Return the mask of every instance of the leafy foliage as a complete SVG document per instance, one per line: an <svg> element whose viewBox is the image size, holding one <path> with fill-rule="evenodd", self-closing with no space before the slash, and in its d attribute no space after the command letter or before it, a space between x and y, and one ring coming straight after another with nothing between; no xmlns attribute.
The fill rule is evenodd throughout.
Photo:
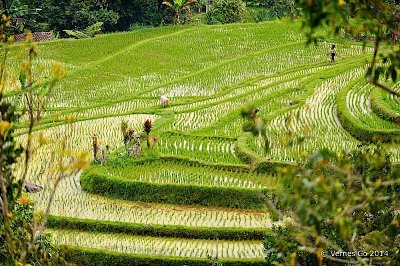
<svg viewBox="0 0 400 266"><path fill-rule="evenodd" d="M147 119L144 124L143 132L144 132L146 140L147 147L150 148L151 145L150 140L150 134L153 128L153 125L151 120L149 119Z"/></svg>
<svg viewBox="0 0 400 266"><path fill-rule="evenodd" d="M33 202L28 197L21 197L16 203L13 212L13 217L11 225L11 229L14 238L19 240L32 238L34 234L31 226L34 222L34 219L40 219L40 216L34 212ZM30 249L27 260L31 265L64 265L65 262L60 255L58 248L51 243L51 235L43 233L36 238L34 245ZM7 261L11 263L8 258L3 252L7 249L6 245L8 244L4 236L4 225L0 224L0 261L4 262ZM25 250L28 243L20 241L14 241L15 248L21 250Z"/></svg>
<svg viewBox="0 0 400 266"><path fill-rule="evenodd" d="M240 0L215 0L207 14L207 24L222 24L242 22L246 19L247 13L244 3Z"/></svg>
<svg viewBox="0 0 400 266"><path fill-rule="evenodd" d="M121 131L123 138L123 142L127 153L129 153L129 150L134 143L136 134L135 135L135 131L131 128L128 127L128 123L126 120L122 120L121 123Z"/></svg>
<svg viewBox="0 0 400 266"><path fill-rule="evenodd" d="M62 0L20 0L25 4L31 7L42 9L39 13L30 17L35 20L40 24L48 25L48 28L57 32L61 32L66 28L80 31L100 21L104 22L104 31L128 30L132 24L147 25L159 25L161 22L161 15L159 9L159 0L121 0L111 1L107 0L103 1L89 0L74 0L70 1ZM32 31L38 28L31 28Z"/></svg>
<svg viewBox="0 0 400 266"><path fill-rule="evenodd" d="M173 0L169 1L165 1L161 4L165 5L173 10L175 14L175 24L184 24L191 21L192 15L191 9L190 6L196 1L192 0Z"/></svg>
<svg viewBox="0 0 400 266"><path fill-rule="evenodd" d="M3 1L0 3L2 12L6 13L11 22L10 29L13 33L23 33L25 29L29 29L34 28L38 25L34 17L38 15L41 10L37 8L32 7L25 4L20 0L11 0L7 1Z"/></svg>
<svg viewBox="0 0 400 266"><path fill-rule="evenodd" d="M120 19L114 29L115 30L127 30L133 25L137 25L141 26L145 25L154 26L159 26L162 20L162 16L161 1L157 0L118 0L114 1L109 1L109 7L120 15Z"/></svg>
<svg viewBox="0 0 400 266"><path fill-rule="evenodd" d="M77 39L92 38L101 31L101 29L104 23L102 22L98 22L94 24L89 26L85 29L83 31L69 30L64 30L65 33L70 36L77 38Z"/></svg>
<svg viewBox="0 0 400 266"><path fill-rule="evenodd" d="M267 235L264 240L264 247L265 251L266 261L270 265L274 263L282 263L289 264L290 260L288 254L291 255L295 252L298 247L298 245L291 235L290 231L287 228L279 226L274 226L272 235Z"/></svg>
<svg viewBox="0 0 400 266"><path fill-rule="evenodd" d="M245 1L250 5L260 7L266 9L270 12L271 16L281 19L285 16L289 16L293 18L297 17L301 14L301 10L298 1L292 0L281 0L277 1L273 0L251 0L249 1Z"/></svg>
<svg viewBox="0 0 400 266"><path fill-rule="evenodd" d="M286 215L290 217L287 226L290 233L286 239L287 248L280 250L268 243L265 244L267 250L275 250L268 253L267 260L288 261L287 257L293 252L306 251L319 261L323 260L323 250L327 251L325 255L327 260L338 260L346 263L360 261L367 263L382 262L398 263L400 224L400 218L397 212L399 208L400 176L400 171L391 165L389 157L381 146L372 146L362 147L356 152L338 156L328 150L323 150L312 155L307 163L299 167L283 168L279 174L282 178L282 185L277 190L277 197L273 200L268 200L269 204L275 209L280 216ZM369 253L376 250L387 251L385 255L376 257L364 255L360 255L359 251ZM354 252L354 256L332 256L330 251Z"/></svg>

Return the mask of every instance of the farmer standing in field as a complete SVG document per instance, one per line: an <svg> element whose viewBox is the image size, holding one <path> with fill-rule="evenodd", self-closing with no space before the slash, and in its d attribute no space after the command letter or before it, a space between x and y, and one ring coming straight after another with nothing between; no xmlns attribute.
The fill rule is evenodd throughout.
<svg viewBox="0 0 400 266"><path fill-rule="evenodd" d="M331 63L335 61L335 57L337 56L336 49L335 50L336 46L335 44L332 44L330 51L331 61Z"/></svg>
<svg viewBox="0 0 400 266"><path fill-rule="evenodd" d="M170 102L170 100L164 95L162 95L161 98L161 104L164 109Z"/></svg>

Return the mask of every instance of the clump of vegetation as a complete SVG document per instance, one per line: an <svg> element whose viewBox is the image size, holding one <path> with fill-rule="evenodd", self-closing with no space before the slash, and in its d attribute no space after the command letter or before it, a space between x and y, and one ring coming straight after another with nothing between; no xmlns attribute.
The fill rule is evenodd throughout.
<svg viewBox="0 0 400 266"><path fill-rule="evenodd" d="M26 4L24 1L17 1L2 1L2 6L3 10L7 10L8 14L7 14L10 21L10 26L8 30L14 33L24 33L24 31L35 28L37 24L35 17L39 15L40 9Z"/></svg>
<svg viewBox="0 0 400 266"><path fill-rule="evenodd" d="M152 139L154 144L158 142L158 137L154 136L153 138L150 138L150 134L153 128L153 124L151 120L147 118L143 125L143 132L139 134L136 134L134 130L131 128L129 128L127 121L123 120L121 122L121 126L120 128L123 136L123 140L125 148L126 151L128 155L134 155L136 156L140 154L142 149L141 148L141 143L142 139L146 140L147 147L150 148L151 146L151 141Z"/></svg>
<svg viewBox="0 0 400 266"><path fill-rule="evenodd" d="M256 7L249 7L247 8L248 10L251 23L252 22L259 22L268 21L272 20L276 18L269 9Z"/></svg>
<svg viewBox="0 0 400 266"><path fill-rule="evenodd" d="M123 120L121 122L121 131L123 135L123 140L126 151L128 155L133 155L138 156L141 152L141 145L142 135L136 135L135 131L132 128L128 127L128 125L127 121Z"/></svg>
<svg viewBox="0 0 400 266"><path fill-rule="evenodd" d="M110 149L109 145L107 145L104 147L102 147L99 139L96 133L92 137L92 141L93 155L94 161L103 164L105 164L107 160L110 153Z"/></svg>
<svg viewBox="0 0 400 266"><path fill-rule="evenodd" d="M29 23L24 28L36 31L50 30L62 34L64 29L72 29L80 31L100 21L104 22L103 27L105 32L129 30L130 26L134 24L143 26L147 25L158 26L161 22L161 11L159 7L160 4L158 0L133 0L103 1L81 0L83 1L67 1L49 0L45 1L39 0L22 0L18 1L6 1L9 2L18 2L22 3L30 8L34 8L40 12L18 15L25 21L33 21L36 23Z"/></svg>
<svg viewBox="0 0 400 266"><path fill-rule="evenodd" d="M121 127L120 127L123 138L123 141L126 152L129 154L129 152L132 147L136 137L135 131L131 128L129 128L128 123L126 120L122 120L121 123Z"/></svg>
<svg viewBox="0 0 400 266"><path fill-rule="evenodd" d="M293 18L299 17L301 13L301 9L299 3L294 0L277 0L279 1L273 0L251 0L245 2L250 6L257 8L255 11L261 15L263 13L267 13L269 17L274 18L278 18L280 19L286 16Z"/></svg>
<svg viewBox="0 0 400 266"><path fill-rule="evenodd" d="M79 39L92 38L96 36L96 34L100 33L102 29L102 27L104 23L102 22L97 22L94 24L89 26L82 31L74 30L64 30L65 33L69 36Z"/></svg>
<svg viewBox="0 0 400 266"><path fill-rule="evenodd" d="M363 261L370 264L379 263L392 263L396 266L400 261L398 255L400 243L400 216L398 212L400 205L399 199L400 187L400 170L391 164L389 156L381 146L371 145L359 149L355 152L339 156L328 150L322 150L311 155L307 163L292 168L286 167L281 169L278 174L282 181L276 191L275 198L266 200L270 206L280 218L289 217L284 228L275 228L276 237L272 236L266 239L267 261L283 263L307 261L306 265L322 264L324 260L348 264ZM336 252L349 252L354 255L334 255Z"/></svg>
<svg viewBox="0 0 400 266"><path fill-rule="evenodd" d="M100 150L98 137L95 133L92 138L93 153L93 157L95 161L97 161L98 155L99 150Z"/></svg>
<svg viewBox="0 0 400 266"><path fill-rule="evenodd" d="M150 140L150 134L152 130L153 126L152 121L149 119L147 119L144 124L144 130L147 146L149 149L151 145Z"/></svg>
<svg viewBox="0 0 400 266"><path fill-rule="evenodd" d="M192 16L191 5L196 1L194 0L169 0L171 1L166 1L161 4L168 6L166 7L170 8L174 13L174 23L179 25L188 23L192 20Z"/></svg>
<svg viewBox="0 0 400 266"><path fill-rule="evenodd" d="M208 24L222 24L242 22L246 20L248 14L244 3L240 0L216 0L212 5L206 17Z"/></svg>
<svg viewBox="0 0 400 266"><path fill-rule="evenodd" d="M251 132L255 138L256 137L261 136L264 141L264 145L265 151L269 151L269 143L266 131L265 124L265 120L258 116L259 109L256 108L254 104L250 103L248 103L241 107L241 115L243 119L243 124L242 128L244 132Z"/></svg>
<svg viewBox="0 0 400 266"><path fill-rule="evenodd" d="M22 256L24 250L29 250L29 252L26 256L25 261L32 265L66 265L65 261L60 254L60 249L51 243L51 235L46 233L42 233L36 236L36 232L33 231L34 229L32 225L39 222L42 218L40 214L34 211L34 203L29 197L24 195L17 200L12 211L12 222L9 229L12 232L14 240L12 248L20 251ZM7 253L7 256L3 252L7 250L9 242L7 242L4 236L5 230L4 226L0 224L0 262L9 262L12 266L12 260ZM25 241L30 239L35 235L35 241L31 247L27 246L31 243ZM18 252L15 252L16 257L13 259L17 261L21 259L18 254Z"/></svg>

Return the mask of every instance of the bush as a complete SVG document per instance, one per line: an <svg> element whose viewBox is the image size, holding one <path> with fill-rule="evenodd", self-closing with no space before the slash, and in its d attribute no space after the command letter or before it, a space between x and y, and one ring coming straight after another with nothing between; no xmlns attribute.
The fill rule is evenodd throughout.
<svg viewBox="0 0 400 266"><path fill-rule="evenodd" d="M192 24L200 24L198 25L206 24L207 22L206 14L204 13L195 13L194 15L193 13Z"/></svg>
<svg viewBox="0 0 400 266"><path fill-rule="evenodd" d="M39 217L34 212L34 207L32 203L22 203L18 200L12 213L13 217L11 229L14 239L18 239L13 243L19 242L15 245L15 249L20 248L20 252L25 251L17 244L28 244L26 243L32 236L32 232L30 228L34 226L34 216ZM51 244L51 236L47 233L41 233L36 235L36 239L34 248L27 256L27 263L34 265L42 265L46 262L50 263L53 259L53 263L58 262L57 259L59 258L58 249ZM5 230L3 222L0 226L0 262L9 262L7 256L7 244L5 240ZM26 197L21 197L26 200L30 201L30 199ZM15 265L6 263L1 265ZM55 266L56 264L50 264Z"/></svg>
<svg viewBox="0 0 400 266"><path fill-rule="evenodd" d="M277 262L287 265L291 262L288 259L287 254L291 254L294 252L296 252L299 246L295 239L295 235L291 234L289 229L281 227L273 227L273 231L274 233L266 237L263 243L265 251L266 260L268 265L272 265ZM296 261L302 261L306 265L318 265L317 257L313 254L309 253L302 251L304 252L297 252L296 257Z"/></svg>
<svg viewBox="0 0 400 266"><path fill-rule="evenodd" d="M160 26L162 18L162 14L159 8L159 0L122 0L120 1L110 1L109 8L117 12L121 16L116 26L116 30L128 30L132 24L143 25Z"/></svg>
<svg viewBox="0 0 400 266"><path fill-rule="evenodd" d="M99 3L102 1L86 0L48 0L44 1L40 0L25 0L22 2L30 7L42 9L38 14L30 16L30 19L37 21L40 24L47 24L47 30L52 30L58 33L66 29L77 30L81 30L97 22L103 22L105 32L129 30L131 24L159 26L161 22L161 13L158 0L131 0L103 1L104 3ZM32 30L38 30L36 27Z"/></svg>
<svg viewBox="0 0 400 266"><path fill-rule="evenodd" d="M246 121L242 126L242 130L245 132L251 132L255 126L255 125L254 121Z"/></svg>
<svg viewBox="0 0 400 266"><path fill-rule="evenodd" d="M289 0L278 0L280 1L272 0L253 0L249 1L245 2L250 6L254 8L262 8L267 10L269 14L270 17L274 19L277 18L281 19L286 16L293 18L300 16L302 11L300 5L301 4L297 2L299 1Z"/></svg>
<svg viewBox="0 0 400 266"><path fill-rule="evenodd" d="M276 18L269 9L265 8L258 8L252 7L254 8L248 8L249 16L251 22L257 22L270 21Z"/></svg>
<svg viewBox="0 0 400 266"><path fill-rule="evenodd" d="M272 234L268 235L264 243L268 265L280 263L289 264L294 258L303 265L323 265L342 265L359 264L360 260L365 260L367 265L399 265L399 247L398 238L400 230L399 225L400 218L396 212L399 208L398 195L400 187L398 183L400 173L397 169L392 167L387 149L381 145L360 146L354 151L339 155L327 149L321 150L312 154L309 159L297 167L287 168L278 173L280 181L276 189L276 195L277 202L268 204L278 217L290 213L291 220L281 228L272 228ZM356 253L351 256L344 255L333 258L344 260L340 264L330 257L323 258L322 250L328 251L351 250L361 250L368 253L377 250L386 250L386 255L378 258L365 256Z"/></svg>
<svg viewBox="0 0 400 266"><path fill-rule="evenodd" d="M245 21L248 14L246 10L245 5L241 0L216 0L207 15L206 19L208 24L223 24L241 22Z"/></svg>

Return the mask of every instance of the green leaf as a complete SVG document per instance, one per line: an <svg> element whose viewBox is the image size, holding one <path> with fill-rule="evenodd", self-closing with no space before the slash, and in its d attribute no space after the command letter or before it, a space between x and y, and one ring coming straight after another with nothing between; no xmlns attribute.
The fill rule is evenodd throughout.
<svg viewBox="0 0 400 266"><path fill-rule="evenodd" d="M264 144L265 146L264 149L265 147L265 151L267 154L270 150L270 144L268 139L266 137L265 139L265 143Z"/></svg>
<svg viewBox="0 0 400 266"><path fill-rule="evenodd" d="M40 86L39 85L38 96L41 97L45 96L48 92L49 90L49 86L48 82L45 82L45 83Z"/></svg>
<svg viewBox="0 0 400 266"><path fill-rule="evenodd" d="M77 39L89 38L89 36L88 36L82 32L78 31L68 30L64 30L65 33L72 37L79 38Z"/></svg>
<svg viewBox="0 0 400 266"><path fill-rule="evenodd" d="M21 72L19 76L19 80L21 84L21 88L22 90L26 89L27 85L27 75L25 73Z"/></svg>
<svg viewBox="0 0 400 266"><path fill-rule="evenodd" d="M364 236L361 240L361 242L365 244L373 247L377 247L381 246L381 245L384 240L385 236L379 231L372 231Z"/></svg>
<svg viewBox="0 0 400 266"><path fill-rule="evenodd" d="M101 31L102 27L104 23L102 22L98 22L94 24L87 27L83 32L85 35L92 38L93 37L100 31Z"/></svg>

